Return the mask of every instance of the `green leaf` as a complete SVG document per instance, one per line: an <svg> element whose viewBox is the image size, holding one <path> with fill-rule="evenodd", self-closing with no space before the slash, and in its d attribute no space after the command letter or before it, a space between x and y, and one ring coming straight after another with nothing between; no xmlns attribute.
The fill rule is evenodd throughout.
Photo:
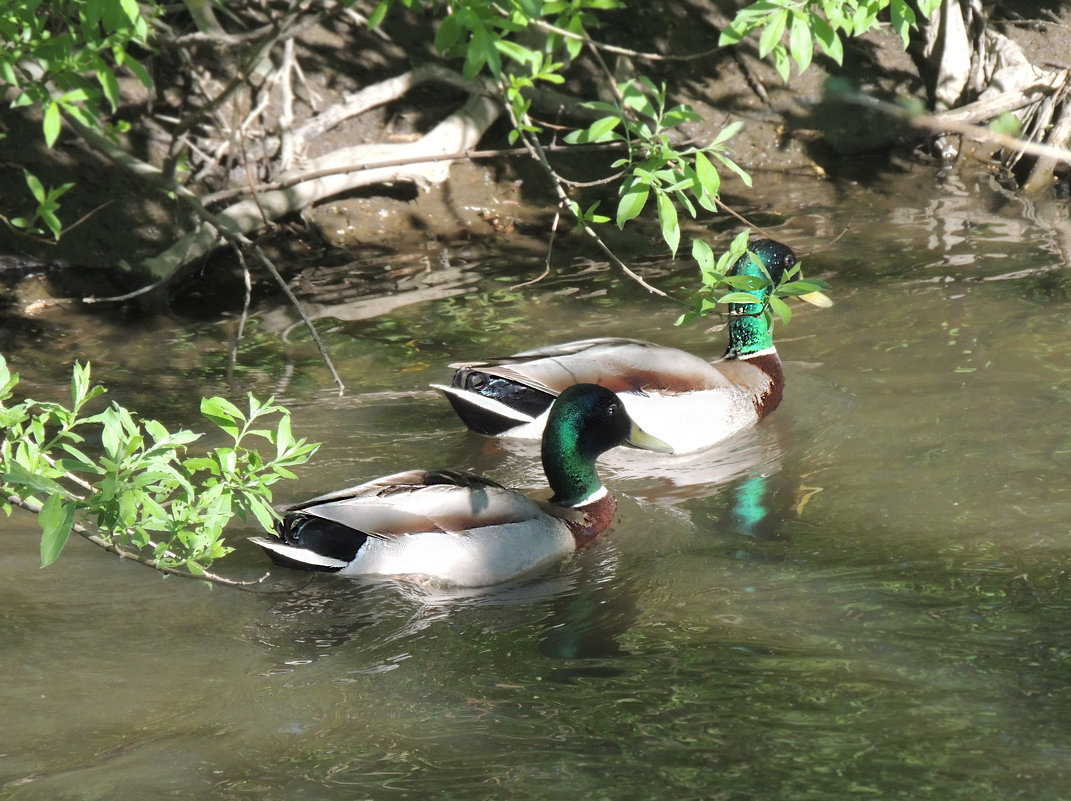
<svg viewBox="0 0 1071 801"><path fill-rule="evenodd" d="M127 67L135 76L144 87L151 90L153 86L152 78L140 62L133 58L127 56L123 65Z"/></svg>
<svg viewBox="0 0 1071 801"><path fill-rule="evenodd" d="M712 201L717 198L720 187L720 175L716 169L704 153L696 151L695 158L695 168L697 177L703 191L697 194L705 207L713 211L713 202L709 205L702 202L706 197Z"/></svg>
<svg viewBox="0 0 1071 801"><path fill-rule="evenodd" d="M712 154L724 165L737 175L749 189L753 185L750 175L741 168L732 160L720 153Z"/></svg>
<svg viewBox="0 0 1071 801"><path fill-rule="evenodd" d="M374 30L381 24L392 4L392 0L382 0L369 16L367 23L369 30Z"/></svg>
<svg viewBox="0 0 1071 801"><path fill-rule="evenodd" d="M96 77L101 86L102 90L110 105L113 112L117 109L119 102L119 86L115 74L109 69L103 67L96 70Z"/></svg>
<svg viewBox="0 0 1071 801"><path fill-rule="evenodd" d="M780 41L785 30L789 13L787 9L780 9L777 13L773 14L768 20L759 39L759 55L762 59L769 54Z"/></svg>
<svg viewBox="0 0 1071 801"><path fill-rule="evenodd" d="M917 21L914 11L910 8L904 0L891 0L889 8L892 27L901 37L905 50L908 46L910 41L909 35L911 29L916 27Z"/></svg>
<svg viewBox="0 0 1071 801"><path fill-rule="evenodd" d="M735 136L742 128L744 124L742 120L737 120L721 129L709 146L709 148L714 148Z"/></svg>
<svg viewBox="0 0 1071 801"><path fill-rule="evenodd" d="M708 273L713 271L715 266L715 261L712 249L705 241L696 238L692 243L692 257L696 260L699 265L700 269L703 273Z"/></svg>
<svg viewBox="0 0 1071 801"><path fill-rule="evenodd" d="M1013 137L1018 137L1022 130L1022 122L1011 112L1004 112L989 122L987 127L991 131L995 133Z"/></svg>
<svg viewBox="0 0 1071 801"><path fill-rule="evenodd" d="M564 39L563 44L570 58L575 60L580 54L584 45L584 40L570 37ZM580 15L575 15L570 20L565 29L581 37L585 37L586 35ZM540 14L532 14L529 18L538 18Z"/></svg>
<svg viewBox="0 0 1071 801"><path fill-rule="evenodd" d="M7 464L8 470L0 478L4 483L27 489L28 493L19 492L20 496L25 497L32 495L65 497L66 493L60 485L52 479L38 473L32 472L23 464L18 461L11 461Z"/></svg>
<svg viewBox="0 0 1071 801"><path fill-rule="evenodd" d="M441 21L435 34L433 45L434 49L440 53L444 53L457 44L460 40L464 29L458 15L450 14Z"/></svg>
<svg viewBox="0 0 1071 801"><path fill-rule="evenodd" d="M43 121L43 130L47 148L52 148L58 138L61 128L61 120L60 109L58 103L49 101L44 108Z"/></svg>
<svg viewBox="0 0 1071 801"><path fill-rule="evenodd" d="M791 61L788 53L783 44L779 43L772 50L771 55L776 69L783 83L787 84L789 80L791 71Z"/></svg>
<svg viewBox="0 0 1071 801"><path fill-rule="evenodd" d="M50 211L46 211L42 210L39 215L41 220L45 223L50 230L57 241L60 239L62 231L62 223L55 214Z"/></svg>
<svg viewBox="0 0 1071 801"><path fill-rule="evenodd" d="M790 33L789 47L792 57L796 62L800 74L804 73L811 63L813 55L813 36L811 28L805 16L801 14L794 17Z"/></svg>
<svg viewBox="0 0 1071 801"><path fill-rule="evenodd" d="M623 228L626 222L638 216L644 208L648 199L650 190L648 185L637 182L620 198L616 215L616 221L619 228Z"/></svg>
<svg viewBox="0 0 1071 801"><path fill-rule="evenodd" d="M221 397L214 397L201 400L201 414L214 423L220 428L233 437L237 437L240 431L240 427L235 420L245 420L245 418L241 411L232 403Z"/></svg>
<svg viewBox="0 0 1071 801"><path fill-rule="evenodd" d="M730 25L723 29L719 36L718 43L718 47L726 47L740 42L747 34L748 29L734 20Z"/></svg>
<svg viewBox="0 0 1071 801"><path fill-rule="evenodd" d="M792 313L790 306L781 299L775 296L770 296L769 301L770 307L773 312L779 316L783 324L787 325L790 321Z"/></svg>
<svg viewBox="0 0 1071 801"><path fill-rule="evenodd" d="M718 298L716 302L724 304L756 304L761 301L753 295L747 292L731 292Z"/></svg>
<svg viewBox="0 0 1071 801"><path fill-rule="evenodd" d="M123 11L131 24L136 24L141 17L141 13L138 5L137 0L120 0L120 4Z"/></svg>
<svg viewBox="0 0 1071 801"><path fill-rule="evenodd" d="M659 193L657 199L658 214L663 237L670 249L672 254L676 254L680 238L680 230L677 210L671 198L667 194Z"/></svg>
<svg viewBox="0 0 1071 801"><path fill-rule="evenodd" d="M839 65L843 63L843 46L839 36L829 23L817 16L812 18L815 37L823 51Z"/></svg>
<svg viewBox="0 0 1071 801"><path fill-rule="evenodd" d="M579 141L583 142L600 142L620 138L613 135L613 131L622 121L620 116L615 115L602 118L591 124L586 131L587 136Z"/></svg>
<svg viewBox="0 0 1071 801"><path fill-rule="evenodd" d="M39 522L42 527L42 536L40 548L41 566L45 567L52 563L59 555L69 538L73 525L76 508L73 503L66 502L62 496L57 494L49 497L45 502L39 515Z"/></svg>
<svg viewBox="0 0 1071 801"><path fill-rule="evenodd" d="M273 511L268 504L256 499L250 499L248 507L264 530L270 532L274 531L276 519Z"/></svg>
<svg viewBox="0 0 1071 801"><path fill-rule="evenodd" d="M43 204L46 200L47 194L41 181L33 174L24 169L24 177L27 185L33 195L39 204Z"/></svg>

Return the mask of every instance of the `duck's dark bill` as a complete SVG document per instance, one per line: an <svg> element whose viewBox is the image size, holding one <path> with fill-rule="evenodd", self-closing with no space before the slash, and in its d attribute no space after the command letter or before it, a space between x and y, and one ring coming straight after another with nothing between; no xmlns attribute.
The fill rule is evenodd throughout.
<svg viewBox="0 0 1071 801"><path fill-rule="evenodd" d="M631 431L626 442L633 446L661 453L674 453L674 448L662 440L649 434L643 430L633 422L631 427Z"/></svg>

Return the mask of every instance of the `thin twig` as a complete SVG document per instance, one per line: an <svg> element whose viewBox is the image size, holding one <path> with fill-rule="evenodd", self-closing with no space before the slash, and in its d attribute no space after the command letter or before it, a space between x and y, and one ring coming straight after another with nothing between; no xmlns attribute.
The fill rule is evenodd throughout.
<svg viewBox="0 0 1071 801"><path fill-rule="evenodd" d="M752 222L726 204L718 197L714 197L715 204L723 211L734 217L751 229L770 239L775 239L774 235L760 226Z"/></svg>
<svg viewBox="0 0 1071 801"><path fill-rule="evenodd" d="M234 367L237 361L238 348L243 334L248 315L251 299L251 276L243 250L232 243L232 249L241 265L243 274L244 290L243 306L236 332L233 339L227 367L227 379L229 383L233 378Z"/></svg>
<svg viewBox="0 0 1071 801"><path fill-rule="evenodd" d="M85 214L75 222L64 227L63 233L67 234L76 228L96 214L114 202L114 200L108 199L90 211Z"/></svg>
<svg viewBox="0 0 1071 801"><path fill-rule="evenodd" d="M75 120L70 120L73 126L93 146L115 162L148 180L150 184L171 191L213 230L233 245L240 247L253 254L254 258L275 278L305 323L339 389L339 395L344 394L344 386L315 328L300 302L293 294L271 261L262 250L224 217L208 210L196 195L187 188L173 181L167 181L156 168L138 159L110 142L102 135L82 125ZM148 292L165 283L171 276L167 276L155 284L115 298L82 298L87 303L129 299Z"/></svg>
<svg viewBox="0 0 1071 801"><path fill-rule="evenodd" d="M528 150L533 159L540 163L544 170L551 178L561 205L569 207L570 201L560 178L551 165L537 137L530 137L517 120L511 105L505 104L515 130L521 131L520 139ZM578 219L582 230L591 237L612 262L616 265L629 277L650 292L663 297L668 297L667 293L652 286L632 270L615 254L590 225Z"/></svg>
<svg viewBox="0 0 1071 801"><path fill-rule="evenodd" d="M563 203L560 201L556 208L554 218L552 224L546 253L544 270L538 277L511 286L509 290L514 290L529 286L538 283L544 279L549 275L551 266L551 258L561 214Z"/></svg>
<svg viewBox="0 0 1071 801"><path fill-rule="evenodd" d="M548 33L556 34L565 38L583 42L604 51L650 61L687 61L703 58L725 49L722 45L697 53L677 56L637 51L622 47L592 40L589 36L580 34L564 29L542 20L528 20L529 27ZM500 6L492 4L496 11L501 15L508 18L509 14Z"/></svg>
<svg viewBox="0 0 1071 801"><path fill-rule="evenodd" d="M308 316L304 308L273 264L263 253L259 248L253 247L252 252L253 256L268 270L298 312L310 333L313 340L330 371L334 381L339 389L339 397L343 396L345 389L344 385L335 368L312 321Z"/></svg>
<svg viewBox="0 0 1071 801"><path fill-rule="evenodd" d="M283 171L288 170L294 158L295 148L292 132L294 119L294 98L291 80L291 73L296 62L294 51L294 39L289 39L284 43L283 54L283 62L280 69L281 73L279 81L281 107L278 122L280 133L279 169Z"/></svg>

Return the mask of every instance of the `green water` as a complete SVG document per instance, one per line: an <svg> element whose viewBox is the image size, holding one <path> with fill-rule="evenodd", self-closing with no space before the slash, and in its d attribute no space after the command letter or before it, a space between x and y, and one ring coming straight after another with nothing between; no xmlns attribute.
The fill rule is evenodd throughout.
<svg viewBox="0 0 1071 801"><path fill-rule="evenodd" d="M1028 205L981 183L935 186L926 174L874 185L784 185L762 221L808 257L804 269L831 282L837 305L828 311L801 307L777 337L789 380L783 407L734 448L654 465L628 453L608 455L604 476L620 501L620 519L607 542L538 577L488 592L433 596L403 585L274 571L264 594L243 593L155 575L77 540L48 570L39 569L34 521L22 514L0 521L0 799L844 799L1059 799L1071 797L1071 588L1065 567L1071 560L1071 355L1063 209ZM278 493L286 501L410 466L459 466L535 491L541 483L533 446L507 446L465 433L426 383L444 378L450 361L598 334L640 336L717 357L725 333L671 326L677 309L587 262L524 290L508 287L541 271L540 260L499 254L479 267L482 278L453 297L422 300L378 316L340 313L320 327L350 391L340 399L299 328L282 341L286 311L266 310L254 317L228 384L229 319L192 328L166 318L130 324L105 316L50 324L6 354L34 396L60 395L73 353L90 359L116 399L175 425L193 425L200 394L275 394L293 408L295 432L325 442L312 467ZM234 577L259 576L267 565L237 527L238 552L217 566ZM652 280L669 290L684 287L692 275L651 266Z"/></svg>

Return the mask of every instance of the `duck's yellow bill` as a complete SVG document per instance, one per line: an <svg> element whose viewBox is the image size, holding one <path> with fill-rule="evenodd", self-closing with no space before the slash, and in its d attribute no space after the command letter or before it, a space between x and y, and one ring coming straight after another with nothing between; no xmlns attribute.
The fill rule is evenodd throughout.
<svg viewBox="0 0 1071 801"><path fill-rule="evenodd" d="M821 308L828 308L834 305L832 300L822 292L817 290L812 292L804 294L798 296L799 299Z"/></svg>
<svg viewBox="0 0 1071 801"><path fill-rule="evenodd" d="M632 446L649 450L661 453L674 453L673 447L660 439L649 434L643 430L634 422L632 422L631 431L626 442Z"/></svg>

